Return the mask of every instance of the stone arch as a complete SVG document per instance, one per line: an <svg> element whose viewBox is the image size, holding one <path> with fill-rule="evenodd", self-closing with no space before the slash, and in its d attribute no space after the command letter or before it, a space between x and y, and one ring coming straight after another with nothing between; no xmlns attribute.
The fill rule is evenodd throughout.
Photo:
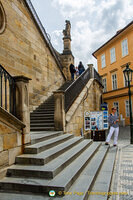
<svg viewBox="0 0 133 200"><path fill-rule="evenodd" d="M2 4L0 0L0 33L1 35L4 31L6 26L6 15Z"/></svg>

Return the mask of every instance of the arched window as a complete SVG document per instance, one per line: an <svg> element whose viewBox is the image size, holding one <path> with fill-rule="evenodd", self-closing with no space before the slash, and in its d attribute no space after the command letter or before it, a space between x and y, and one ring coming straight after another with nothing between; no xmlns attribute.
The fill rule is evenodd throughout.
<svg viewBox="0 0 133 200"><path fill-rule="evenodd" d="M4 9L1 2L0 3L0 34L3 33L4 29L5 31L6 22L6 18Z"/></svg>

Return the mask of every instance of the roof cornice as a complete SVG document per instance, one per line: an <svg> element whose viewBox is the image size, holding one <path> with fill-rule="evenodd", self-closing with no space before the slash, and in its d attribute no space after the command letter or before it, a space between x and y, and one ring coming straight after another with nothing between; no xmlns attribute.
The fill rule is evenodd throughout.
<svg viewBox="0 0 133 200"><path fill-rule="evenodd" d="M108 44L114 40L115 38L119 36L127 29L132 25L133 25L133 21L132 21L122 29L119 31L117 31L117 32L114 36L101 46L94 52L91 54L96 58L97 58L96 55L97 52L103 48Z"/></svg>

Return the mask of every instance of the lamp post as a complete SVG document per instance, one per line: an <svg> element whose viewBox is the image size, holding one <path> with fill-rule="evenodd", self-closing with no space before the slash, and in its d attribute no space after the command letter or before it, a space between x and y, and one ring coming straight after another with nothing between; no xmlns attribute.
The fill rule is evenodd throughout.
<svg viewBox="0 0 133 200"><path fill-rule="evenodd" d="M131 95L131 88L130 84L132 80L132 76L133 70L129 68L129 63L128 65L127 63L126 68L123 72L124 74L125 80L128 84L128 89L129 99L129 103L130 117L130 143L133 144L133 125L132 114L132 110Z"/></svg>

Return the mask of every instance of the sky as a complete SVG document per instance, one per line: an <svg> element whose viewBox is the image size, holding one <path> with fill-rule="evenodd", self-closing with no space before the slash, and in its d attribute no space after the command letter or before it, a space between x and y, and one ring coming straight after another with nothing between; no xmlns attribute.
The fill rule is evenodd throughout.
<svg viewBox="0 0 133 200"><path fill-rule="evenodd" d="M48 34L55 49L61 53L62 53L63 49L63 39L62 41L63 34L62 32L65 27L65 20L70 20L71 24L72 48L72 52L75 58L75 65L77 66L80 60L82 61L85 67L89 64L94 64L94 67L97 68L97 64L96 60L92 55L92 53L109 39L119 30L125 26L133 20L133 0L31 0L32 3L45 29Z"/></svg>

